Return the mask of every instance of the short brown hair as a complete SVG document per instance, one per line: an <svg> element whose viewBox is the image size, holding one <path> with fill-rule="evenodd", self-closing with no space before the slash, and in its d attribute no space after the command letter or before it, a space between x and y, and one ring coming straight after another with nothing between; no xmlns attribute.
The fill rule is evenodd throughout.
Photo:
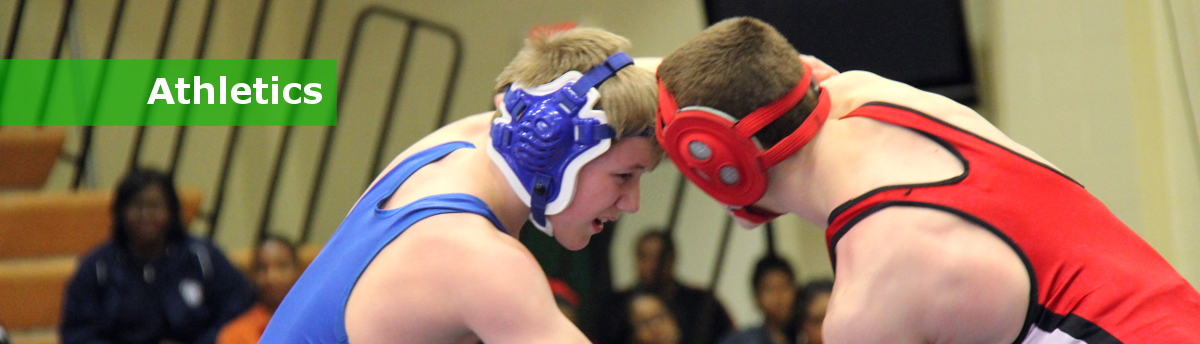
<svg viewBox="0 0 1200 344"><path fill-rule="evenodd" d="M496 93L503 92L513 83L525 85L539 85L551 82L566 72L574 70L584 72L601 63L613 54L627 50L632 44L623 37L600 29L590 28L576 28L543 36L536 36L526 39L522 49L497 78ZM598 87L601 97L596 108L605 110L610 124L617 133L617 140L626 135L644 136L653 139L652 131L657 102L657 91L654 76L650 71L630 66L622 69Z"/></svg>
<svg viewBox="0 0 1200 344"><path fill-rule="evenodd" d="M769 24L750 17L738 17L724 20L706 29L697 37L689 41L666 57L658 67L658 76L674 97L679 107L702 105L722 111L739 120L756 109L780 98L795 87L802 77L803 66L799 59L799 53ZM769 148L796 130L817 104L816 83L812 83L803 100L796 106L754 135L765 148Z"/></svg>

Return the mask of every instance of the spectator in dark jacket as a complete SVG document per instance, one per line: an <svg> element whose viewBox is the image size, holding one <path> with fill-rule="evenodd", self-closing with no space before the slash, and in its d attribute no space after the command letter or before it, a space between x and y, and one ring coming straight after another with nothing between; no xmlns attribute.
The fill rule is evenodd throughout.
<svg viewBox="0 0 1200 344"><path fill-rule="evenodd" d="M169 175L153 170L136 170L126 176L117 188L112 207L113 229L112 237L84 257L67 288L60 331L63 343L121 343L142 344L185 343L213 343L218 332L225 323L247 309L253 301L252 289L240 273L212 243L189 237L181 220L180 202Z"/></svg>

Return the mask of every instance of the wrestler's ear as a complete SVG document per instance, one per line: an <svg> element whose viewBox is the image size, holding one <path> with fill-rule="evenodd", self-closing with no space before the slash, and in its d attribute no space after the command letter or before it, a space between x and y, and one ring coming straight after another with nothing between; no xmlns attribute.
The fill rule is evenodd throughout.
<svg viewBox="0 0 1200 344"><path fill-rule="evenodd" d="M804 63L808 65L812 72L814 80L818 83L822 82L827 79L840 74L838 71L814 56L801 54L799 58Z"/></svg>

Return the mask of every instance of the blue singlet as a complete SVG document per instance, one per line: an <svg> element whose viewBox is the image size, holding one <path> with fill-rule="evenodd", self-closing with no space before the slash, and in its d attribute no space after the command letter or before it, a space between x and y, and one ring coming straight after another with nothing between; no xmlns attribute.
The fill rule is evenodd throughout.
<svg viewBox="0 0 1200 344"><path fill-rule="evenodd" d="M260 341L262 343L348 343L344 319L346 305L356 281L379 252L414 223L434 215L450 213L474 213L485 217L502 231L506 230L484 202L472 195L457 193L428 196L396 209L386 210L380 208L408 177L424 166L440 159L460 148L475 148L472 144L465 142L448 142L411 155L382 177L354 207L322 250L298 280L274 314Z"/></svg>

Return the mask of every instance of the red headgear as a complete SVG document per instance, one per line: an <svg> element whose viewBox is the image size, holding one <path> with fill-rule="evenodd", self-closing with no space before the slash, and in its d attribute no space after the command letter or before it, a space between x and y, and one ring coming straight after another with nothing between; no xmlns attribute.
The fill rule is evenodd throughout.
<svg viewBox="0 0 1200 344"><path fill-rule="evenodd" d="M804 64L802 78L796 86L781 98L755 110L740 120L735 119L721 111L701 106L691 106L679 109L673 96L659 79L659 102L656 129L657 139L684 176L718 201L729 206L735 216L757 223L763 223L782 215L751 206L765 195L768 182L767 173L769 169L801 149L814 137L825 121L830 107L829 97L822 89L817 106L798 129L766 151L762 150L753 138L754 134L796 106L805 95L811 84L812 74L808 66Z"/></svg>

